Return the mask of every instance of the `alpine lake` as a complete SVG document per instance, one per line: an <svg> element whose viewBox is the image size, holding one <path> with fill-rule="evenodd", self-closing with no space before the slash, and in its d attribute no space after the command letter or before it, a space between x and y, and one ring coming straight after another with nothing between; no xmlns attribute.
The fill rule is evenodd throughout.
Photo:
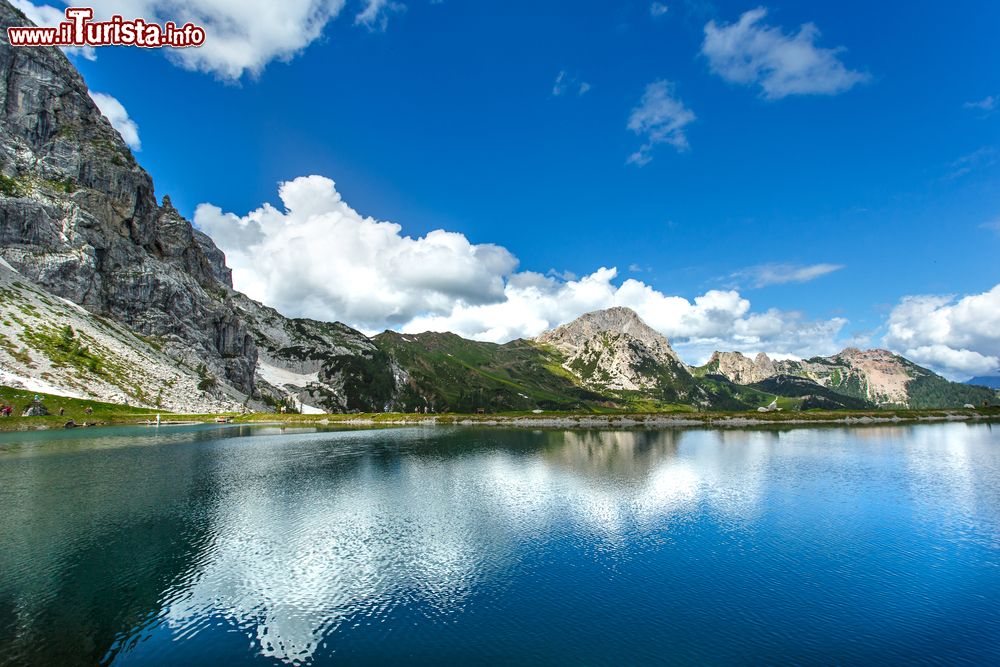
<svg viewBox="0 0 1000 667"><path fill-rule="evenodd" d="M838 664L845 665L1000 664L1000 427L985 423L800 428L580 430L443 426L337 429L233 425L122 427L0 434L0 665L453 665Z"/></svg>

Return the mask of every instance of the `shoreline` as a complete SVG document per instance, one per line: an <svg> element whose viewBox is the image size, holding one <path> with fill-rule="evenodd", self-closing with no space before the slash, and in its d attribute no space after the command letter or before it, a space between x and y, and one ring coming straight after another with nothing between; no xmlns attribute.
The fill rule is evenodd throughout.
<svg viewBox="0 0 1000 667"><path fill-rule="evenodd" d="M577 429L612 428L688 428L697 427L720 428L738 428L760 426L801 426L824 425L857 426L884 424L908 424L954 422L1000 422L1000 414L930 411L926 414L908 416L892 415L814 415L809 417L795 416L772 418L763 418L749 413L745 415L717 415L706 414L695 416L686 414L682 416L631 414L602 416L594 415L574 415L538 417L476 416L428 416L424 418L377 419L367 417L330 419L325 415L320 419L299 419L269 420L261 423L303 426L308 425L333 426L341 425L367 427L384 425L397 426L423 425ZM234 423L258 423L239 420Z"/></svg>
<svg viewBox="0 0 1000 667"><path fill-rule="evenodd" d="M1000 422L1000 408L982 410L955 409L949 410L915 410L876 412L742 413L629 413L607 414L565 413L536 415L518 414L477 415L465 414L323 414L319 415L275 414L229 415L230 421L219 426L250 425L336 427L341 426L367 428L385 426L464 426L561 429L700 428L740 428L770 426L806 427L827 425L838 426L858 426L958 422ZM64 423L49 417L13 417L0 419L0 433L45 430L70 430L119 426L156 426L147 422L148 415L98 417L87 425L79 424L74 429L66 429ZM165 414L161 426L204 425L217 424L216 415L189 415Z"/></svg>

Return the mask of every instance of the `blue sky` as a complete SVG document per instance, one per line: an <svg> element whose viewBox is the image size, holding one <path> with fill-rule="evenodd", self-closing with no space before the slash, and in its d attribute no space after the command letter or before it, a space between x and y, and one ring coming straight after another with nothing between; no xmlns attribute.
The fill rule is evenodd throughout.
<svg viewBox="0 0 1000 667"><path fill-rule="evenodd" d="M991 371L1000 352L1000 341L965 320L994 318L1000 302L991 292L1000 280L1000 68L995 46L1000 3L734 2L635 2L352 1L345 4L298 0L319 36L262 48L254 74L223 53L183 62L157 51L100 47L94 60L72 56L92 89L111 95L123 105L141 137L140 161L183 214L193 219L202 202L242 218L267 202L282 210L277 183L313 174L333 179L344 202L363 216L400 224L400 235L418 239L437 228L461 234L472 244L497 244L517 259L516 270L498 261L480 296L464 299L470 307L503 300L504 284L517 272L557 273L572 282L603 267L618 267L612 286L632 278L663 296L693 300L710 293L735 292L751 304L747 315L778 312L782 328L801 326L803 335L791 338L752 327L738 335L668 320L714 315L643 302L663 317L641 312L697 358L716 345L783 354L827 353L845 343L887 345L955 377ZM294 314L335 317L366 329L446 327L487 340L531 334L540 322L572 316L570 310L493 313L494 319L520 317L525 323L499 331L448 305L463 294L448 287L403 306L387 295L390 312L369 312L335 292L327 299L248 283L248 292ZM193 0L176 3L143 0L132 3L103 2L182 22L185 8L208 27L225 18L243 20L248 44L259 43L262 27L236 9L217 17ZM278 243L257 256L226 237L225 224L245 228L253 219L203 218L233 259L242 251L250 267L274 259ZM636 119L645 97L652 102L652 129ZM293 268L266 279L297 282ZM818 58L816 67L795 74L803 59ZM706 25L720 31L718 44L709 45ZM945 320L946 334L925 324ZM302 228L322 238L322 224ZM839 328L809 328L837 320Z"/></svg>

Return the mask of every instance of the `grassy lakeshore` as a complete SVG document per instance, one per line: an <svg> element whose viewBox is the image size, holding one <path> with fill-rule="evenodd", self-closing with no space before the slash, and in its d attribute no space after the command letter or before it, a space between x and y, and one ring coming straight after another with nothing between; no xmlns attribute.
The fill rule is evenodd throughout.
<svg viewBox="0 0 1000 667"><path fill-rule="evenodd" d="M210 423L220 416L231 418L234 423L262 423L323 426L430 425L467 425L571 428L705 426L736 427L773 424L803 425L820 424L916 423L929 421L970 420L1000 421L1000 407L969 409L845 411L715 412L674 411L670 412L543 412L510 412L494 414L433 414L377 413L312 415L267 413L182 414L38 393L42 403L52 414L46 416L20 417L22 410L32 403L36 392L0 386L0 404L15 406L14 415L0 419L0 431L15 431L62 428L71 420L79 426L144 424L159 414L163 424L192 423ZM64 415L57 414L62 407Z"/></svg>

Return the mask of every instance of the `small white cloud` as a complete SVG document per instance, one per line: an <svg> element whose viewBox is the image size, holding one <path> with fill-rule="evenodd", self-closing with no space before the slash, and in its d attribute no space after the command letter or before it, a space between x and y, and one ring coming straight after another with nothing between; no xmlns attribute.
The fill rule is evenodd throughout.
<svg viewBox="0 0 1000 667"><path fill-rule="evenodd" d="M1000 235L1000 218L989 222L984 223L979 227L992 231L998 235Z"/></svg>
<svg viewBox="0 0 1000 667"><path fill-rule="evenodd" d="M629 156L627 163L642 166L652 161L652 152L656 145L667 144L679 151L688 150L689 145L684 128L696 119L695 114L676 97L674 84L661 80L652 83L647 86L639 105L632 110L627 126L630 130L644 139L645 143L635 152Z"/></svg>
<svg viewBox="0 0 1000 667"><path fill-rule="evenodd" d="M973 375L993 374L1000 369L1000 284L986 292L957 298L952 296L907 296L891 311L883 344L918 363L931 367L952 378L967 378Z"/></svg>
<svg viewBox="0 0 1000 667"><path fill-rule="evenodd" d="M845 268L844 265L827 263L821 263L809 265L771 263L750 267L733 274L732 278L741 279L750 279L753 287L759 288L771 285L776 285L792 283L804 283Z"/></svg>
<svg viewBox="0 0 1000 667"><path fill-rule="evenodd" d="M650 15L655 18L661 17L667 14L669 9L667 5L661 2L653 2L650 6Z"/></svg>
<svg viewBox="0 0 1000 667"><path fill-rule="evenodd" d="M761 86L765 98L778 99L791 95L816 94L834 95L845 91L857 84L869 80L869 74L848 69L839 58L842 48L823 48L816 45L820 30L812 23L803 24L797 33L787 35L779 28L761 23L767 14L766 8L761 7L744 13L736 23L719 25L713 20L706 23L701 53L707 57L712 71L732 83Z"/></svg>
<svg viewBox="0 0 1000 667"><path fill-rule="evenodd" d="M552 88L551 94L554 96L560 96L566 91L566 82L567 74L565 70L561 70L557 75Z"/></svg>
<svg viewBox="0 0 1000 667"><path fill-rule="evenodd" d="M11 0L13 5L23 13L31 22L40 27L55 27L66 20L64 10L48 5L36 5L28 0ZM96 61L96 53L94 47L61 47L65 53L72 55L79 55L88 60Z"/></svg>
<svg viewBox="0 0 1000 667"><path fill-rule="evenodd" d="M948 171L943 178L945 180L953 180L979 170L993 166L997 161L997 150L991 146L986 146L970 153L962 156L947 165Z"/></svg>
<svg viewBox="0 0 1000 667"><path fill-rule="evenodd" d="M972 102L968 102L963 105L965 109L974 109L986 112L988 113L996 110L998 103L997 97L990 95L981 100Z"/></svg>
<svg viewBox="0 0 1000 667"><path fill-rule="evenodd" d="M405 11L406 7L403 3L397 2L390 0L365 0L365 8L355 16L355 24L362 25L373 31L384 31L387 27L389 15L393 13Z"/></svg>
<svg viewBox="0 0 1000 667"><path fill-rule="evenodd" d="M110 122L114 129L118 131L127 145L134 151L141 151L141 143L138 126L118 99L110 95L91 91L90 96L100 111Z"/></svg>
<svg viewBox="0 0 1000 667"><path fill-rule="evenodd" d="M582 82L574 75L569 75L566 70L561 70L557 75L551 91L552 96L558 97L563 95L572 90L575 90L578 96L582 96L591 90L591 84L587 82Z"/></svg>
<svg viewBox="0 0 1000 667"><path fill-rule="evenodd" d="M558 278L564 281L574 281L578 278L577 274L572 271L567 270L563 271L558 271L555 269L550 269L546 275Z"/></svg>

